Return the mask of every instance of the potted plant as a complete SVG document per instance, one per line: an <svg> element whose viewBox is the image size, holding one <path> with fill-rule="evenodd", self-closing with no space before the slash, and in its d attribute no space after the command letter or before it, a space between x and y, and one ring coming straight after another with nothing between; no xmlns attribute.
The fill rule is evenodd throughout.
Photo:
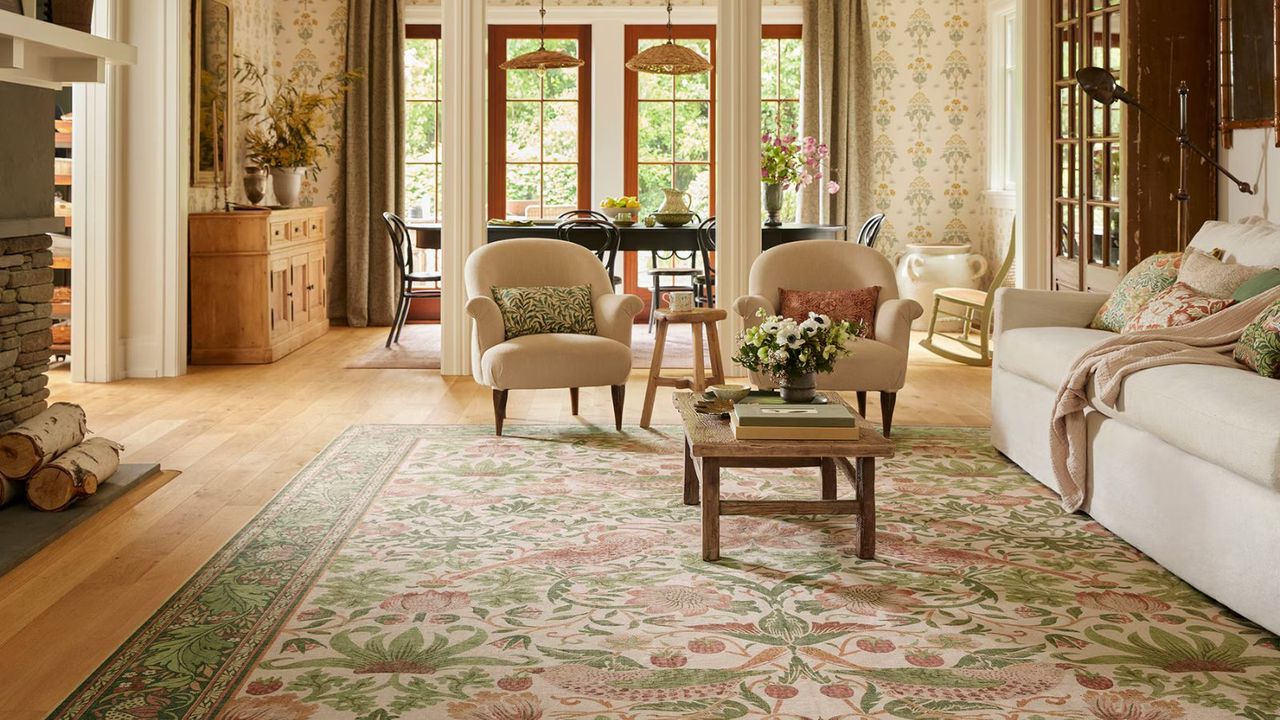
<svg viewBox="0 0 1280 720"><path fill-rule="evenodd" d="M296 68L283 82L270 80L264 67L242 60L235 74L244 87L239 100L247 109L240 119L256 125L246 132L245 139L249 160L256 166L269 170L277 202L286 208L297 204L304 175L314 180L319 175L321 159L332 152L332 147L320 137L326 121L326 112L338 104L360 74L353 72L331 73L320 78L313 84L308 83Z"/></svg>
<svg viewBox="0 0 1280 720"><path fill-rule="evenodd" d="M851 354L850 343L856 341L861 328L853 328L848 321L832 322L829 316L810 312L808 318L801 322L781 316L769 316L762 309L756 314L763 319L759 325L745 330L738 338L739 347L733 360L747 369L765 374L778 383L783 401L805 403L813 400L816 393L816 373L831 373L837 359Z"/></svg>
<svg viewBox="0 0 1280 720"><path fill-rule="evenodd" d="M783 205L783 192L789 190L797 191L821 180L823 176L823 166L829 159L829 147L812 136L798 138L793 135L778 136L766 132L762 137L761 164L761 178L765 188L765 208L768 214L766 225L777 226L782 224L780 216ZM836 181L828 180L825 187L829 195L838 192L840 187Z"/></svg>

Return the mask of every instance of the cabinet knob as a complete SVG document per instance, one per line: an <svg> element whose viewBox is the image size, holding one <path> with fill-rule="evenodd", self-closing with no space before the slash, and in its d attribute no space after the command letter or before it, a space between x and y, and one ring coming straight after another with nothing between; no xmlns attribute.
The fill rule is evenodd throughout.
<svg viewBox="0 0 1280 720"><path fill-rule="evenodd" d="M306 286L307 291L308 290L313 290L315 289L315 285L314 284L310 284Z"/></svg>
<svg viewBox="0 0 1280 720"><path fill-rule="evenodd" d="M286 293L286 296L291 298L292 297L294 293L291 291Z"/></svg>

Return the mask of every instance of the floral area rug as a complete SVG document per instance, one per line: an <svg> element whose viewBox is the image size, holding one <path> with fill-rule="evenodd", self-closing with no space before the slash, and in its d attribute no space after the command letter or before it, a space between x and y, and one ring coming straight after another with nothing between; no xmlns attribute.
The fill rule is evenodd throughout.
<svg viewBox="0 0 1280 720"><path fill-rule="evenodd" d="M857 560L852 519L724 517L721 563L700 560L698 508L682 505L680 439L673 429L601 433L582 428L520 427L497 439L487 427L359 426L350 429L315 460L53 714L59 718L270 720L440 718L507 720L625 718L951 718L1159 720L1224 717L1275 718L1280 710L1280 642L1189 587L1084 516L1063 514L1053 495L990 448L985 430L902 428L897 455L878 472L878 560ZM725 495L817 497L816 470L735 471L724 479Z"/></svg>

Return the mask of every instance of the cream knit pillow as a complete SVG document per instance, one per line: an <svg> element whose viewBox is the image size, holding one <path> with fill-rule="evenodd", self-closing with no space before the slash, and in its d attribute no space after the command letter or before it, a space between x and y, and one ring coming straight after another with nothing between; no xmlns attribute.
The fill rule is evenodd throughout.
<svg viewBox="0 0 1280 720"><path fill-rule="evenodd" d="M1177 281L1189 286L1204 295L1216 298L1230 298L1239 286L1265 270L1266 268L1224 262L1211 255L1191 248L1185 253Z"/></svg>

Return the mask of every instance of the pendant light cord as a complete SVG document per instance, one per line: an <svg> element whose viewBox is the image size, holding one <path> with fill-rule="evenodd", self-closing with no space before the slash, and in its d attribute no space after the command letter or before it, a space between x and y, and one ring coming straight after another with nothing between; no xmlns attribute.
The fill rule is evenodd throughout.
<svg viewBox="0 0 1280 720"><path fill-rule="evenodd" d="M672 11L673 9L671 0L667 1L666 10L668 14L667 26L668 36L668 44L674 44L674 40L672 18Z"/></svg>
<svg viewBox="0 0 1280 720"><path fill-rule="evenodd" d="M540 0L540 49L545 49L545 17L546 13L545 6L545 0Z"/></svg>

